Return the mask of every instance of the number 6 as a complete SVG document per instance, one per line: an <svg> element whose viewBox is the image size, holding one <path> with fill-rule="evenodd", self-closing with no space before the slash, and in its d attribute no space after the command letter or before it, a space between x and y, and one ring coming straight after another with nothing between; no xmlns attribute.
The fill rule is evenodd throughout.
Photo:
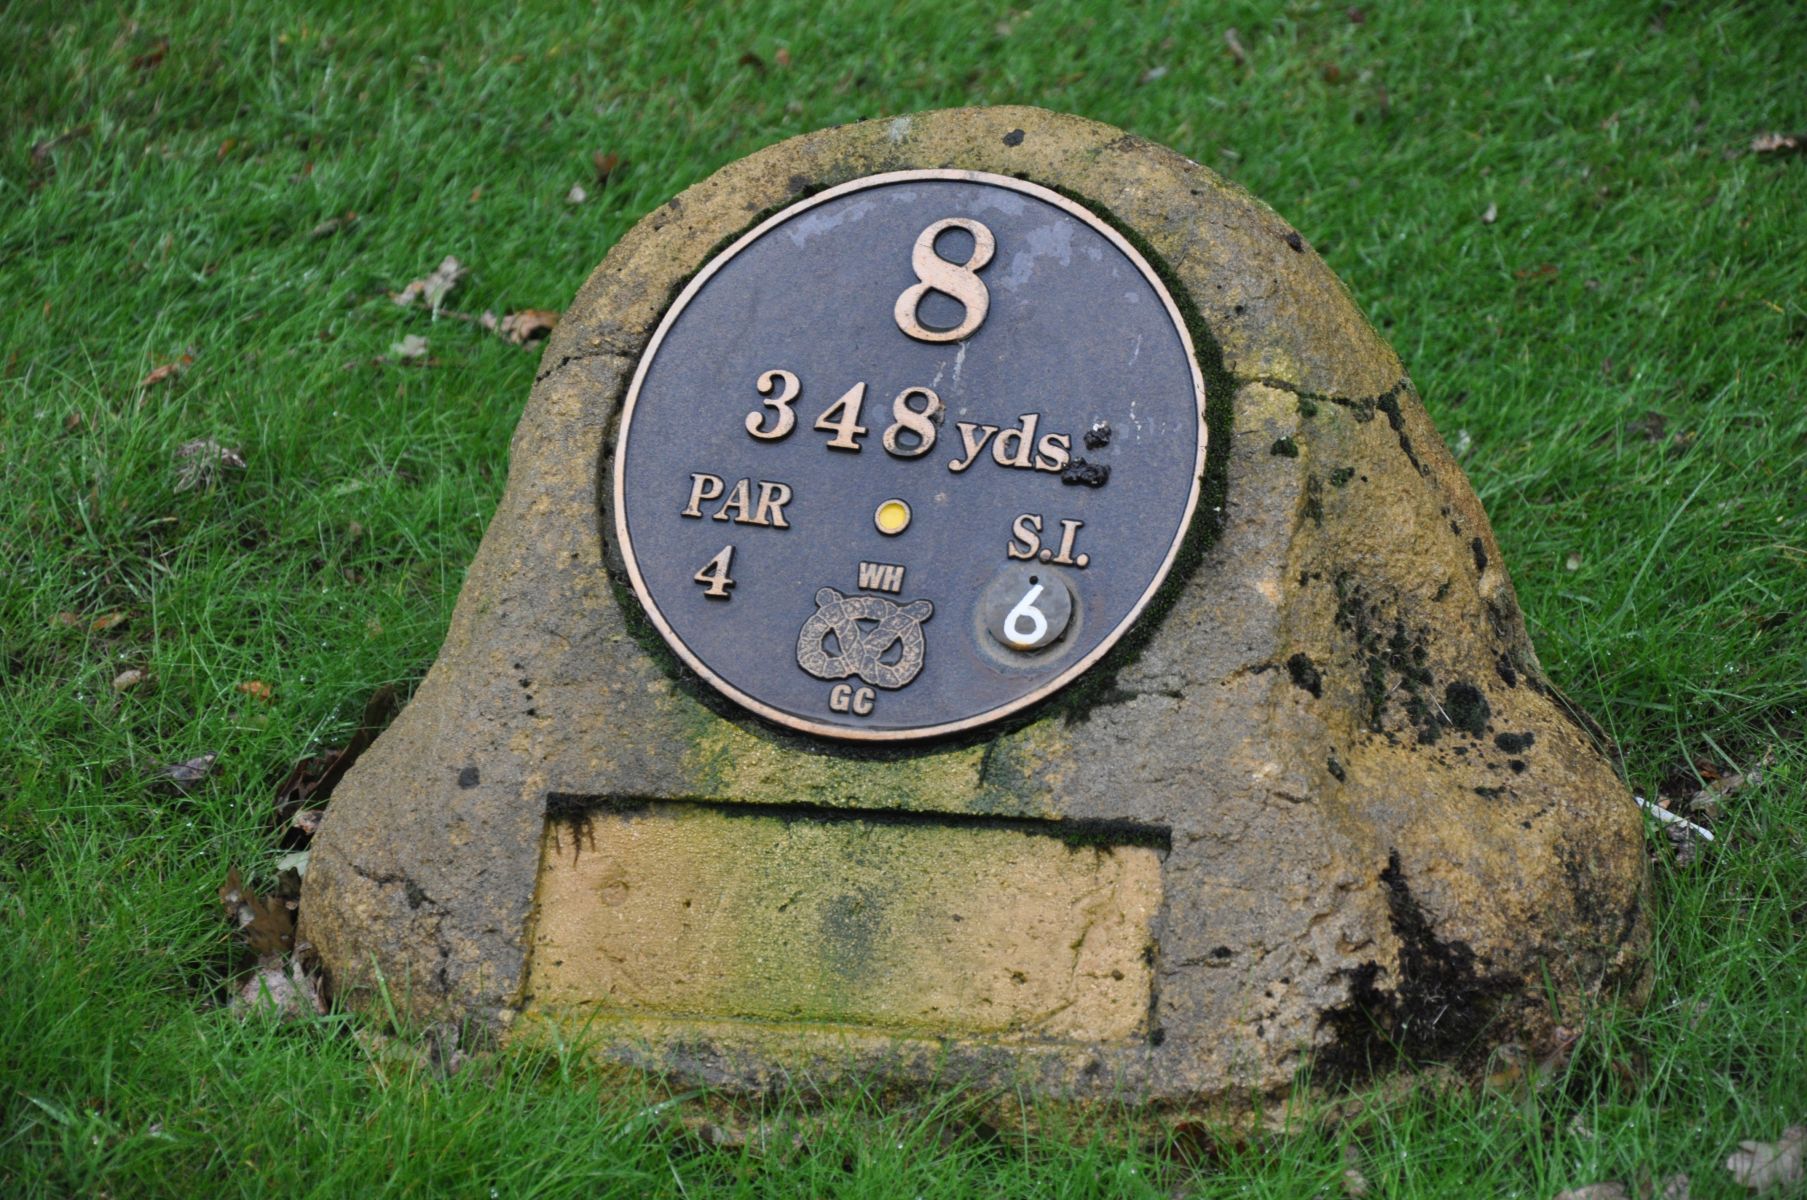
<svg viewBox="0 0 1807 1200"><path fill-rule="evenodd" d="M1034 604L1044 590L1044 586L1035 582L1007 615L1004 622L1004 630L1007 637L1018 649L1032 647L1048 633L1049 624L1045 614ZM1021 624L1026 618L1031 627L1025 632Z"/></svg>

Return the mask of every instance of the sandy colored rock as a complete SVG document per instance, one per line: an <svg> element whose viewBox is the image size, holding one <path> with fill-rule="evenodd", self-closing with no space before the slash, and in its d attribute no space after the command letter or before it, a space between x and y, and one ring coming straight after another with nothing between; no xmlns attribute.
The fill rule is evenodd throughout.
<svg viewBox="0 0 1807 1200"><path fill-rule="evenodd" d="M732 164L645 217L599 265L553 334L513 444L509 485L468 575L440 656L408 708L340 785L310 859L301 928L355 1002L380 968L395 998L421 1011L451 1008L500 1022L606 1014L604 1056L717 1083L756 1087L782 1073L1029 1081L1042 1091L1201 1106L1285 1094L1308 1062L1322 1078L1396 1061L1480 1058L1495 1041L1527 1037L1612 995L1636 996L1648 932L1640 819L1597 730L1544 679L1484 512L1430 423L1404 370L1307 243L1270 209L1186 158L1101 124L1026 108L954 110L864 123L793 139ZM1212 409L1202 552L1179 564L1161 603L1105 662L1030 717L991 736L882 752L842 749L773 731L680 676L606 569L597 488L628 376L670 297L723 241L806 192L879 171L944 165L1021 176L1060 189L1125 229L1162 271L1191 320ZM720 978L686 992L664 979L636 1009L536 958L536 936L582 947L551 853L595 805L630 801L702 831L740 806L783 806L788 819L832 825L821 813L946 815L886 844L864 890L878 929L924 903L903 880L955 877L963 821L1015 821L1032 830L1119 828L1159 831L1157 882L1121 874L1105 889L1122 920L1152 896L1142 1018L1106 1014L1036 1031L1036 1008L979 1019L986 972L1030 951L1007 936L960 950L972 988L944 999L956 1017L937 1027L917 1000L931 991L898 964L929 949L889 938L860 954L823 921L785 926L769 888L741 887L746 928L776 931L790 963L846 971L858 1011L799 984L773 1009L726 938L692 940ZM651 904L640 956L632 928L610 934L620 970L670 966L671 912ZM635 867L669 902L712 867L672 845ZM1028 855L1019 869L1068 900L1110 853L1080 846L1092 867ZM717 832L723 880L757 879L745 838ZM627 846L613 817L596 821L597 855ZM970 865L960 886L982 895L997 879Z"/></svg>

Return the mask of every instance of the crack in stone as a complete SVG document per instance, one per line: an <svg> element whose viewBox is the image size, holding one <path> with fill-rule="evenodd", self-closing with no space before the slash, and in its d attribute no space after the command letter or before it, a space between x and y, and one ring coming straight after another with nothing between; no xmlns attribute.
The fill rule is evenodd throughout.
<svg viewBox="0 0 1807 1200"><path fill-rule="evenodd" d="M610 358L631 359L636 356L629 352L611 347L564 355L556 365L535 375L535 385L546 380L564 370L573 363L599 358Z"/></svg>
<svg viewBox="0 0 1807 1200"><path fill-rule="evenodd" d="M1286 380L1266 376L1250 379L1236 376L1235 381L1239 387L1252 382L1291 394L1300 399L1330 404L1352 411L1357 421L1364 423L1373 419L1374 415L1390 402L1395 402L1402 392L1413 391L1408 377L1403 377L1389 389L1372 397L1351 397L1315 391Z"/></svg>

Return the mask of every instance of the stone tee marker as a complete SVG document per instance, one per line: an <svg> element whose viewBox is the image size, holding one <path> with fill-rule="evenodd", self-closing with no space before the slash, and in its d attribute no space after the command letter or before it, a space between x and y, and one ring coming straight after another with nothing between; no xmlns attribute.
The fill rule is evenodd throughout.
<svg viewBox="0 0 1807 1200"><path fill-rule="evenodd" d="M1504 1038L1532 1039L1614 989L1638 990L1646 940L1641 822L1592 725L1544 680L1483 510L1430 424L1402 367L1302 238L1262 204L1187 159L1108 127L1031 109L955 109L796 137L729 166L648 216L611 251L564 316L514 440L509 486L466 581L441 655L404 714L340 785L311 858L302 931L354 999L382 972L393 995L419 1012L450 1009L519 1028L545 1017L587 1027L605 1057L715 1083L760 1087L778 1077L1027 1080L1043 1092L1201 1107L1285 1092L1300 1070L1479 1055Z"/></svg>

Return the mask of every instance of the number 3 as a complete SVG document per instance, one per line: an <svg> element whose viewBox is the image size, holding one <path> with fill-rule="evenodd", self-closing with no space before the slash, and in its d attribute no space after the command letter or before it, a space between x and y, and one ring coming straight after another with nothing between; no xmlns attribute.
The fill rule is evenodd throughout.
<svg viewBox="0 0 1807 1200"><path fill-rule="evenodd" d="M995 237L986 225L968 218L947 218L927 226L917 238L912 251L912 265L919 282L900 293L894 308L895 321L905 334L920 341L942 343L963 340L977 330L988 314L989 292L976 273L992 260L996 247ZM949 329L932 329L922 325L918 317L919 306L929 291L939 292L961 303L965 311L961 323ZM934 244L941 233L951 228L962 228L975 239L971 256L963 263L955 264L938 256Z"/></svg>
<svg viewBox="0 0 1807 1200"><path fill-rule="evenodd" d="M753 437L765 440L776 440L785 437L795 427L796 415L791 406L800 394L800 382L793 373L782 370L772 370L761 374L757 381L757 392L769 398L762 401L765 407L774 410L776 414L773 427L768 430L762 428L764 414L759 411L749 412L745 420L745 428ZM775 398L771 394L781 379L783 383L782 391Z"/></svg>

